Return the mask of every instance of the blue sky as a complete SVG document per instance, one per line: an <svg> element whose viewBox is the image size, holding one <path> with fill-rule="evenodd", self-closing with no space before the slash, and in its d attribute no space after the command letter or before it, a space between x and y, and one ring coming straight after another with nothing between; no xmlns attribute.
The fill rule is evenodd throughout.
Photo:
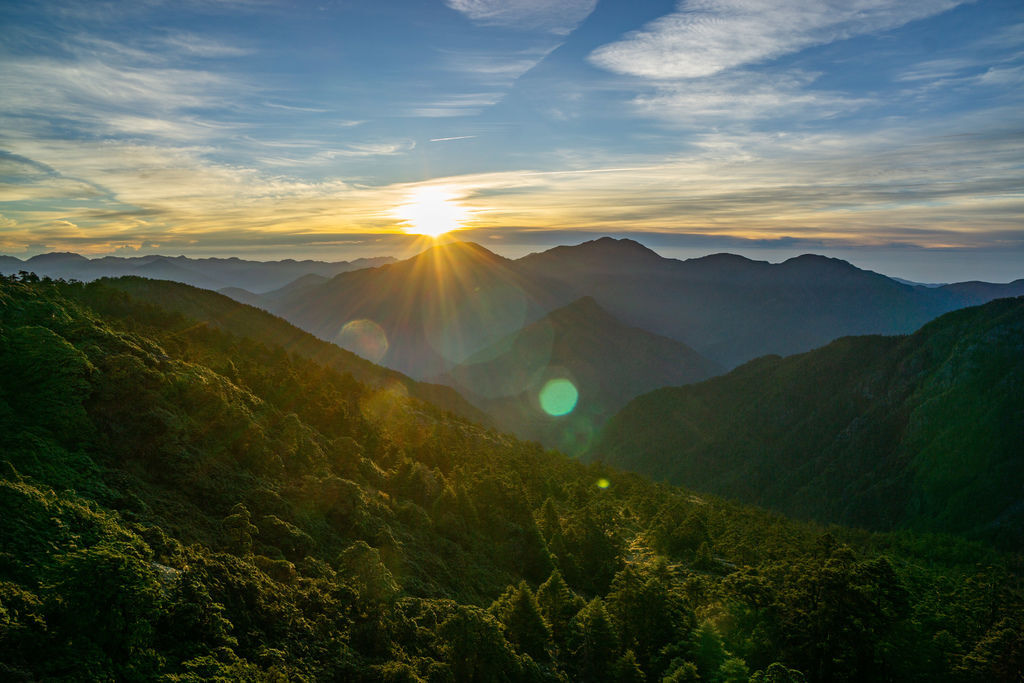
<svg viewBox="0 0 1024 683"><path fill-rule="evenodd" d="M412 247L401 207L432 191L460 209L462 236L511 256L556 243L575 243L601 234L630 235L672 257L727 250L772 260L803 252L827 253L898 276L934 281L973 278L1005 280L1024 276L1024 5L1015 0L890 0L560 0L461 0L277 2L273 0L3 2L0 15L0 253L23 255L52 251L341 258L408 251Z"/></svg>

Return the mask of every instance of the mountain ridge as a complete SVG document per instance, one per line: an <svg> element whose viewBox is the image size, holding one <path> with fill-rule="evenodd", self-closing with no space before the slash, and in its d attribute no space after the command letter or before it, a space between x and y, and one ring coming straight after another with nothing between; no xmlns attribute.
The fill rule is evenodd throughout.
<svg viewBox="0 0 1024 683"><path fill-rule="evenodd" d="M57 279L74 279L87 282L104 277L116 277L126 275L143 275L147 272L157 271L161 279L168 279L209 289L236 287L257 293L281 287L308 273L326 275L393 262L393 257L360 258L350 261L333 262L310 260L249 261L237 257L221 258L217 257L193 258L182 256L148 255L124 257L108 256L91 259L73 252L53 252L34 256L24 261L12 256L0 256L0 273L11 274L24 270Z"/></svg>

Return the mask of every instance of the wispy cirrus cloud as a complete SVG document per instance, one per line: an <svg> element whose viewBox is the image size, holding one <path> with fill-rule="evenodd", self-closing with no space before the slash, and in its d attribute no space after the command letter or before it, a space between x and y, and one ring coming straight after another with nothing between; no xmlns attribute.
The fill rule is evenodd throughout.
<svg viewBox="0 0 1024 683"><path fill-rule="evenodd" d="M913 21L937 14L963 4L964 0L849 0L845 2L822 2L818 0L684 0L676 12L656 20L642 30L629 34L622 40L600 47L590 55L590 61L599 67L618 73L653 79L699 78L743 65L758 63L809 47L859 35L892 29Z"/></svg>
<svg viewBox="0 0 1024 683"><path fill-rule="evenodd" d="M510 86L519 78L542 62L560 43L548 39L539 45L508 51L478 51L462 50L445 52L445 65L448 70L470 78L483 85L502 88Z"/></svg>
<svg viewBox="0 0 1024 683"><path fill-rule="evenodd" d="M52 59L23 58L7 60L0 71L0 90L6 94L0 100L0 117L7 117L7 133L26 127L38 127L42 122L57 121L77 127L80 133L91 135L154 135L192 140L208 137L219 126L209 119L201 121L190 112L202 109L232 107L232 94L250 92L252 88L220 74L199 70L115 65L98 61L64 61Z"/></svg>
<svg viewBox="0 0 1024 683"><path fill-rule="evenodd" d="M504 97L504 93L498 92L482 92L478 93L453 94L421 104L415 105L408 110L408 115L416 117L437 118L465 116L472 116L480 113L486 108L498 103Z"/></svg>
<svg viewBox="0 0 1024 683"><path fill-rule="evenodd" d="M638 112L655 119L661 119L675 125L688 126L711 123L716 125L774 118L784 118L790 121L808 117L818 119L849 113L872 102L870 98L852 96L836 92L809 89L817 75L799 71L791 71L781 74L757 74L741 70L711 78L689 79L663 84L651 93L639 95L633 99L632 104Z"/></svg>
<svg viewBox="0 0 1024 683"><path fill-rule="evenodd" d="M592 13L597 4L597 0L559 0L555 3L548 0L445 0L448 6L464 14L474 21L482 24L502 26L526 30L540 30L560 35L568 34L582 21Z"/></svg>
<svg viewBox="0 0 1024 683"><path fill-rule="evenodd" d="M204 58L225 58L244 57L255 53L253 49L217 40L213 40L193 33L183 32L169 33L162 41L166 46L179 53L190 56Z"/></svg>

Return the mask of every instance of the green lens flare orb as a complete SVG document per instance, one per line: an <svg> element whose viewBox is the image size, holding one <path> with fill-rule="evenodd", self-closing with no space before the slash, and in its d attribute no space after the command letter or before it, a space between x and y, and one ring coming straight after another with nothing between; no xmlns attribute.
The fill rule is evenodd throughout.
<svg viewBox="0 0 1024 683"><path fill-rule="evenodd" d="M578 392L574 384L566 378L550 379L540 391L539 399L542 409L551 416L562 416L572 412L576 405L578 398Z"/></svg>

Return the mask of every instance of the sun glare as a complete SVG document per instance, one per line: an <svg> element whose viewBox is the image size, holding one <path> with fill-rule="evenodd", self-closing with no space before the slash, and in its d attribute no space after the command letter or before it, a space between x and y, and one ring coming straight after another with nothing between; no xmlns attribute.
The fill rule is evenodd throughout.
<svg viewBox="0 0 1024 683"><path fill-rule="evenodd" d="M403 223L403 228L407 233L424 235L436 238L443 234L461 227L467 216L468 210L457 202L454 194L444 188L424 187L416 190L410 194L408 202L397 207L393 214Z"/></svg>

